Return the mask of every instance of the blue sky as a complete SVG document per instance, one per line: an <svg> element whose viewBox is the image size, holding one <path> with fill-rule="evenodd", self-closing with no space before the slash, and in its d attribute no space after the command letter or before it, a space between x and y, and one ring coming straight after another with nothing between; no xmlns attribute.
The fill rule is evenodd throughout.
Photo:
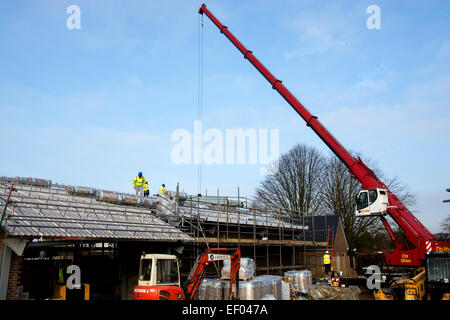
<svg viewBox="0 0 450 320"><path fill-rule="evenodd" d="M193 132L193 122L197 119L198 89L198 65L199 1L8 1L0 2L0 175L48 178L55 182L131 192L131 180L140 170L149 178L152 192L163 182L172 190L178 181L187 193L197 194L197 165L173 165L170 155L175 144L170 137L174 130L183 128ZM450 20L450 3L445 1L235 1L206 1L208 7L264 65L270 69L329 130L342 144L375 160L387 176L397 176L419 200L414 213L433 233L439 231L441 220L450 213L450 206L441 202L450 196L445 189L450 187ZM280 152L286 152L297 143L307 143L328 154L327 148L222 34L204 17L203 128L231 129L280 129ZM261 165L202 165L202 187L212 193L237 195L238 185L241 195L252 196L261 179ZM381 30L368 30L366 8L373 3L381 8ZM77 4L81 11L81 30L68 30L66 8Z"/></svg>

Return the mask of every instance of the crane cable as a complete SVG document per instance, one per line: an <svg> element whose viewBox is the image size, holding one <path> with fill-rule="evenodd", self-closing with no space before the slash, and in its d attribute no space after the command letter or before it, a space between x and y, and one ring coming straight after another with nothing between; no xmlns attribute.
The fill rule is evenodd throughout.
<svg viewBox="0 0 450 320"><path fill-rule="evenodd" d="M201 127L202 124L203 102L203 44L204 40L203 29L203 14L199 15L198 42L198 94L197 117ZM198 165L197 170L198 190L198 194L202 194L202 187L201 183L202 177L202 165L201 167L202 159L202 135L199 131L197 145L197 157Z"/></svg>
<svg viewBox="0 0 450 320"><path fill-rule="evenodd" d="M199 23L198 32L198 92L197 119L202 126L203 102L203 60L204 44L203 21L203 14L201 14L198 19ZM197 169L198 189L199 196L202 192L202 184L201 186L202 178L202 136L201 132L199 132L197 144L197 155L198 165ZM215 261L212 262L214 266L218 275L219 275L219 269ZM208 249L209 247L207 242Z"/></svg>

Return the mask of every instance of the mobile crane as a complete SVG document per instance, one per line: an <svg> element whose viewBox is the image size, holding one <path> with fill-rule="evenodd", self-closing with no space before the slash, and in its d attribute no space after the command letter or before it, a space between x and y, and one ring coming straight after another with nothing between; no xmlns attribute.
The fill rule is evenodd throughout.
<svg viewBox="0 0 450 320"><path fill-rule="evenodd" d="M198 256L196 262L189 275L186 291L181 288L181 284L179 268L179 261L175 255L161 254L150 254L142 253L140 261L138 284L134 289L133 300L193 300L197 289L201 284L208 266L215 261L231 260L229 295L230 299L237 299L238 295L239 281L238 273L240 266L241 253L239 248L235 249L221 248L207 248L202 254Z"/></svg>
<svg viewBox="0 0 450 320"><path fill-rule="evenodd" d="M385 263L390 266L420 267L425 265L425 257L428 252L450 252L450 241L438 241L431 233L401 202L375 174L372 170L367 167L360 158L354 158L319 121L317 117L311 114L282 83L282 81L273 76L270 72L226 27L202 4L197 13L206 15L243 55L264 77L271 85L303 119L306 123L344 164L352 175L361 183L361 190L357 194L355 216L364 217L379 216L396 248L394 251L385 255ZM407 242L405 243L398 240L385 217L388 213L404 232Z"/></svg>

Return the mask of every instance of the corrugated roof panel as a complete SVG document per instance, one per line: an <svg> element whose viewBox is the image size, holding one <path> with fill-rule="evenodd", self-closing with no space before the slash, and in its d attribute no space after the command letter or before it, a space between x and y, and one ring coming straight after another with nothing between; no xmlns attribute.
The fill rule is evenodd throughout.
<svg viewBox="0 0 450 320"><path fill-rule="evenodd" d="M17 191L13 192L11 199L14 203L14 212L9 207L7 212L12 214L11 218L6 220L5 228L12 236L28 236L92 238L107 238L175 241L180 240L192 241L192 238L174 227L151 215L150 211L144 208L130 207L99 202L94 199L70 195L65 190L53 188L46 188L16 184ZM4 184L0 184L0 204L4 204L9 187Z"/></svg>

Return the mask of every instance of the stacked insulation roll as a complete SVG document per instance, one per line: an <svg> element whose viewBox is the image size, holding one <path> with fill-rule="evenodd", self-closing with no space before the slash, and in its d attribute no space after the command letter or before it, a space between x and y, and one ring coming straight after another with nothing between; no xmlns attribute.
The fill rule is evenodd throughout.
<svg viewBox="0 0 450 320"><path fill-rule="evenodd" d="M271 284L271 295L276 298L274 299L281 300L282 298L282 280L280 276L268 275L262 275L255 278L264 278L268 280Z"/></svg>
<svg viewBox="0 0 450 320"><path fill-rule="evenodd" d="M284 274L289 280L293 285L295 289L297 289L302 293L307 295L308 291L312 284L312 273L308 270L299 270L301 271L293 270L289 270L291 271L286 271Z"/></svg>
<svg viewBox="0 0 450 320"><path fill-rule="evenodd" d="M289 281L295 289L299 290L299 271L295 270L289 270L291 271L287 271L283 274L289 279Z"/></svg>
<svg viewBox="0 0 450 320"><path fill-rule="evenodd" d="M158 199L156 207L156 209L165 215L173 215L174 209L174 201L170 199L171 198L167 194L158 194Z"/></svg>
<svg viewBox="0 0 450 320"><path fill-rule="evenodd" d="M23 177L18 177L17 175L14 179L15 182L21 184L27 184L27 178Z"/></svg>
<svg viewBox="0 0 450 320"><path fill-rule="evenodd" d="M194 295L194 300L207 300L206 297L206 284L208 280L209 279L205 278L202 281L202 282L198 287Z"/></svg>
<svg viewBox="0 0 450 320"><path fill-rule="evenodd" d="M127 205L135 206L139 205L140 200L141 199L136 196L126 195L120 195L120 203Z"/></svg>
<svg viewBox="0 0 450 320"><path fill-rule="evenodd" d="M240 280L246 280L251 279L254 277L255 271L255 267L253 259L249 258L241 258L240 260L239 277ZM223 267L221 271L221 275L223 279L229 279L230 277L231 261L229 260L224 260L223 265Z"/></svg>
<svg viewBox="0 0 450 320"><path fill-rule="evenodd" d="M199 286L195 295L198 300L222 300L223 298L223 285L220 279L211 279L205 278L202 282L200 286Z"/></svg>
<svg viewBox="0 0 450 320"><path fill-rule="evenodd" d="M238 296L240 300L261 300L265 296L269 295L273 296L278 300L282 298L280 296L276 296L273 292L273 280L265 276L257 276L251 280L239 282L239 289ZM229 287L230 285L229 280L222 280L223 290L223 299L228 301L229 297ZM280 283L281 285L281 277L278 277Z"/></svg>
<svg viewBox="0 0 450 320"><path fill-rule="evenodd" d="M97 190L95 196L97 200L115 204L121 204L131 206L141 206L147 208L151 207L151 203L150 199L144 198L142 201L139 197L132 195L120 194L115 192L99 190Z"/></svg>
<svg viewBox="0 0 450 320"><path fill-rule="evenodd" d="M265 278L256 278L250 281L244 283L243 288L240 288L239 296L244 300L259 300L266 295L271 293L271 281L269 281Z"/></svg>
<svg viewBox="0 0 450 320"><path fill-rule="evenodd" d="M33 185L37 186L50 187L52 184L51 180L47 179L31 178L27 178L27 182Z"/></svg>
<svg viewBox="0 0 450 320"><path fill-rule="evenodd" d="M147 198L143 198L141 202L141 200L139 197L130 195L122 195L121 193L120 198L120 204L122 204L132 206L141 206L147 208L151 207L151 200Z"/></svg>
<svg viewBox="0 0 450 320"><path fill-rule="evenodd" d="M143 207L148 208L154 207L154 206L151 200L147 198L143 198L142 203L141 201L139 205Z"/></svg>
<svg viewBox="0 0 450 320"><path fill-rule="evenodd" d="M239 281L239 289L238 296L240 300L260 300L266 297L270 296L277 300L282 300L282 295L281 290L282 282L281 277L277 276L257 276L250 280L246 281ZM196 298L199 300L229 300L229 288L230 284L229 280L209 279L205 278L199 287L196 293Z"/></svg>
<svg viewBox="0 0 450 320"><path fill-rule="evenodd" d="M97 190L93 188L68 186L67 191L69 195L89 197L94 197L96 200L113 204L121 204L131 206L141 206L147 208L154 207L155 203L152 203L151 199L145 198L142 201L139 197L132 195L121 194L113 191L101 190Z"/></svg>
<svg viewBox="0 0 450 320"><path fill-rule="evenodd" d="M95 195L95 191L97 191L93 188L81 187L68 186L70 187L67 187L67 191L69 195L74 195L78 196L91 197Z"/></svg>
<svg viewBox="0 0 450 320"><path fill-rule="evenodd" d="M178 198L179 200L183 200L187 199L187 193L183 192L178 192ZM166 194L172 199L174 199L175 198L177 193L175 192L177 191L166 191Z"/></svg>
<svg viewBox="0 0 450 320"><path fill-rule="evenodd" d="M24 184L29 184L34 186L51 187L52 183L52 181L48 179L33 178L31 177L26 178L22 177L17 177L17 175L14 179L17 183Z"/></svg>
<svg viewBox="0 0 450 320"><path fill-rule="evenodd" d="M122 196L113 192L111 192L100 190L96 190L95 193L95 199L97 199L99 201L115 204L120 204L122 197Z"/></svg>
<svg viewBox="0 0 450 320"><path fill-rule="evenodd" d="M299 278L299 288L302 294L307 294L309 290L312 285L312 275L311 271L307 270L301 270L301 272Z"/></svg>

